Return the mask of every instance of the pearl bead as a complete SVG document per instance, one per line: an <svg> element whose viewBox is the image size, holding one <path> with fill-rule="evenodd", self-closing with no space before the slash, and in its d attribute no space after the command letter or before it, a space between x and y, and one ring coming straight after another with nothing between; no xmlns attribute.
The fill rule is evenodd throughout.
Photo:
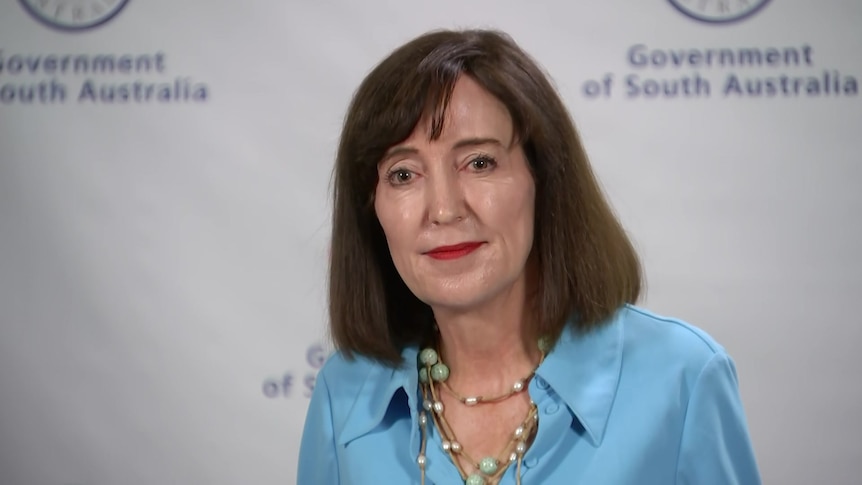
<svg viewBox="0 0 862 485"><path fill-rule="evenodd" d="M427 417L425 413L423 412L422 412L419 417L419 423L421 426L425 426L427 423Z"/></svg>
<svg viewBox="0 0 862 485"><path fill-rule="evenodd" d="M435 349L427 348L422 350L419 356L420 361L422 364L430 366L436 364L438 361L438 355Z"/></svg>
<svg viewBox="0 0 862 485"><path fill-rule="evenodd" d="M426 411L430 411L432 408L432 402L429 400L424 400L423 403L423 407Z"/></svg>
<svg viewBox="0 0 862 485"><path fill-rule="evenodd" d="M465 398L464 403L465 405L470 406L475 406L479 401L479 397L475 396L471 397L469 397Z"/></svg>
<svg viewBox="0 0 862 485"><path fill-rule="evenodd" d="M492 457L485 457L479 462L478 467L481 472L486 475L492 475L496 472L498 468L498 464L496 459Z"/></svg>
<svg viewBox="0 0 862 485"><path fill-rule="evenodd" d="M428 383L428 373L427 368L424 367L419 369L419 378L420 382L424 383Z"/></svg>
<svg viewBox="0 0 862 485"><path fill-rule="evenodd" d="M512 452L509 457L509 461L512 462L513 462L517 461L518 457L517 453L513 452Z"/></svg>
<svg viewBox="0 0 862 485"><path fill-rule="evenodd" d="M433 403L433 409L435 413L440 414L443 412L444 408L443 403L439 401Z"/></svg>
<svg viewBox="0 0 862 485"><path fill-rule="evenodd" d="M515 449L516 453L520 455L524 454L526 450L526 443L522 441L521 441L519 442L518 442Z"/></svg>
<svg viewBox="0 0 862 485"><path fill-rule="evenodd" d="M431 368L431 378L438 382L442 382L448 379L450 373L449 369L446 365L441 363L436 363Z"/></svg>
<svg viewBox="0 0 862 485"><path fill-rule="evenodd" d="M513 384L513 391L517 393L517 392L521 392L524 388L524 382L522 381L518 381Z"/></svg>
<svg viewBox="0 0 862 485"><path fill-rule="evenodd" d="M420 468L424 469L426 465L426 456L420 454L417 459L417 463Z"/></svg>
<svg viewBox="0 0 862 485"><path fill-rule="evenodd" d="M454 440L451 444L451 451L454 453L459 453L461 452L462 448L461 444L455 441Z"/></svg>
<svg viewBox="0 0 862 485"><path fill-rule="evenodd" d="M521 438L524 433L524 429L523 426L520 426L516 428L514 432L514 437L517 438Z"/></svg>
<svg viewBox="0 0 862 485"><path fill-rule="evenodd" d="M476 474L472 474L466 479L465 484L466 485L483 485L485 484L485 480L480 475Z"/></svg>
<svg viewBox="0 0 862 485"><path fill-rule="evenodd" d="M442 442L442 449L446 452L450 451L451 447L451 443L449 441L445 440L443 441Z"/></svg>

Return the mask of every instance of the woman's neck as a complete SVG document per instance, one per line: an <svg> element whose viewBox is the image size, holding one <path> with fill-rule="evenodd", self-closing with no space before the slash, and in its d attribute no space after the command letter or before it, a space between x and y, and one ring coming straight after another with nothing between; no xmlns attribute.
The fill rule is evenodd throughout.
<svg viewBox="0 0 862 485"><path fill-rule="evenodd" d="M464 394L475 395L493 395L509 390L514 382L524 378L535 368L541 357L537 344L537 336L530 335L528 322L531 317L524 298L508 298L499 302L466 312L434 310L440 334L440 348L442 361L450 368L450 376L447 382L452 388Z"/></svg>

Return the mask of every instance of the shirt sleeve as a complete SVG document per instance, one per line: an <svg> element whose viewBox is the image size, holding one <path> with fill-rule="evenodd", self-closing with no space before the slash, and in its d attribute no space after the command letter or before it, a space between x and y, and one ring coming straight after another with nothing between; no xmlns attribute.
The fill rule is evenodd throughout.
<svg viewBox="0 0 862 485"><path fill-rule="evenodd" d="M687 409L678 459L676 485L760 485L761 481L756 463L738 388L737 373L733 362L727 354L720 352L711 358L702 370L695 383Z"/></svg>
<svg viewBox="0 0 862 485"><path fill-rule="evenodd" d="M297 480L297 485L336 485L340 483L339 470L336 451L330 394L324 373L320 372L313 390L305 422L299 453Z"/></svg>

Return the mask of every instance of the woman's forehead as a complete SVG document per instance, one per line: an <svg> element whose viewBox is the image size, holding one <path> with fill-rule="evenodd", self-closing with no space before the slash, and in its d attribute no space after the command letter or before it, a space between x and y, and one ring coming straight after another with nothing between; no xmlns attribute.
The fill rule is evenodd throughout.
<svg viewBox="0 0 862 485"><path fill-rule="evenodd" d="M442 113L443 118L442 129L438 139L433 140L434 111L429 110L422 116L411 134L404 142L411 144L420 143L440 143L446 145L457 145L461 140L495 139L505 146L509 145L513 137L513 123L510 113L504 104L469 76L461 76L455 84L445 109Z"/></svg>

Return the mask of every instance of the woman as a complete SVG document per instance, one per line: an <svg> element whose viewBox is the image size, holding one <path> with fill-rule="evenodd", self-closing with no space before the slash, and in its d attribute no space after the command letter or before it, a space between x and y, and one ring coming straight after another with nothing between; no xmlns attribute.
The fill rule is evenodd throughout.
<svg viewBox="0 0 862 485"><path fill-rule="evenodd" d="M396 50L368 75L355 95L347 115L336 162L330 293L331 331L338 350L319 373L307 417L299 459L299 484L517 483L534 484L755 484L760 482L738 392L734 365L722 347L701 331L680 321L660 317L634 306L640 290L640 266L629 241L603 197L565 107L539 67L506 35L489 31L427 33Z"/></svg>

